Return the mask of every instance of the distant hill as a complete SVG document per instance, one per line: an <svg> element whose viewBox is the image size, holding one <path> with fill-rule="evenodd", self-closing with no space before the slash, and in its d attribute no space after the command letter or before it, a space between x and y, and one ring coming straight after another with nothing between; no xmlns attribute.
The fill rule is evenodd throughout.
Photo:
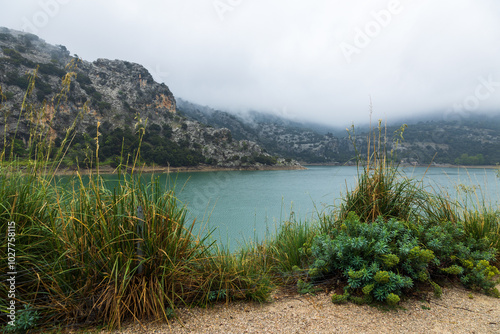
<svg viewBox="0 0 500 334"><path fill-rule="evenodd" d="M313 123L307 124L291 120L272 114L253 111L237 115L203 106L178 99L178 109L180 113L190 118L217 128L229 128L236 139L248 139L256 142L272 154L286 157L308 163L330 163L348 160L353 157L353 151L349 147L346 137L337 137L331 132L341 133L338 128L321 126Z"/></svg>
<svg viewBox="0 0 500 334"><path fill-rule="evenodd" d="M178 108L181 113L190 118L217 128L227 128L231 130L235 138L241 139L245 138L256 142L272 154L276 154L299 160L304 163L329 163L344 164L354 161L355 153L354 148L346 130L342 131L335 127L330 127L324 124L302 123L271 114L253 111L242 114L234 114L178 99ZM434 114L430 120L407 119L408 125L397 147L392 145L394 134L402 125L390 125L383 131L387 133L387 150L395 149L398 161L411 164L425 164L494 165L500 162L500 113L488 115L472 115L448 121ZM362 154L367 151L367 137L369 129L366 125L355 129L357 150Z"/></svg>
<svg viewBox="0 0 500 334"><path fill-rule="evenodd" d="M399 148L398 153L402 160L408 162L416 162L422 164L433 162L443 164L468 165L495 165L500 163L500 114L490 115L472 115L466 118L449 121L442 120L426 121L410 124L404 133L404 140ZM389 132L395 131L396 127L388 127Z"/></svg>
<svg viewBox="0 0 500 334"><path fill-rule="evenodd" d="M8 143L13 143L15 155L25 159L34 153L28 151L29 142L33 140L33 131L38 131L57 147L63 144L64 137L69 134L72 144L63 163L72 166L90 161L99 140L99 156L101 161L116 165L121 157L134 157L141 141L140 161L149 164L180 166L210 165L218 167L247 168L267 165L296 166L296 162L271 155L254 142L241 136L235 139L229 129L221 127L215 128L185 117L177 112L177 104L174 96L166 85L155 82L150 73L141 65L125 61L101 59L90 62L71 56L66 47L50 45L35 35L0 27L0 84L2 95L0 126L0 138L8 138ZM65 86L62 78L71 79ZM31 79L36 69L37 75L35 79ZM27 100L22 103L27 92ZM5 142L1 139L0 146Z"/></svg>

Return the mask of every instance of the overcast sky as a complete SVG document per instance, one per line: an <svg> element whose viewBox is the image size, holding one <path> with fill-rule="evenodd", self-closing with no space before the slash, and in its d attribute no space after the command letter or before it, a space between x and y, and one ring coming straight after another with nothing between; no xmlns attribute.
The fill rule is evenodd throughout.
<svg viewBox="0 0 500 334"><path fill-rule="evenodd" d="M363 0L146 0L1 0L0 26L35 33L51 44L61 44L85 60L93 61L98 58L120 59L140 63L150 70L157 81L166 83L176 97L216 108L240 111L251 109L275 112L295 119L308 119L341 126L368 121L370 97L373 103L373 118L391 121L405 115L438 114L445 118L459 117L466 118L469 113L500 111L500 0L395 0L389 1Z"/></svg>

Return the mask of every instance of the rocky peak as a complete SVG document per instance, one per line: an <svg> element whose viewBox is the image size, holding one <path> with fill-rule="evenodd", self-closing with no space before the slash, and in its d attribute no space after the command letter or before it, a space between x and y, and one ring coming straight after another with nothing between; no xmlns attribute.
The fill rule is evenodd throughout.
<svg viewBox="0 0 500 334"><path fill-rule="evenodd" d="M204 164L234 168L265 165L295 166L295 162L272 157L254 142L234 140L229 129L215 129L177 114L175 97L166 85L155 82L148 70L141 65L121 60L98 59L90 62L71 56L65 46L54 46L31 34L0 28L0 86L5 97L1 107L5 114L0 121L0 135L15 136L25 144L30 136L29 132L35 125L43 127L53 141L61 140L71 128L76 134L75 140L77 147L72 153L73 159L81 161L85 159L84 151L95 146L95 138L99 132L103 158L112 159L119 153L122 145L129 151L136 151L140 136L139 128L144 128L146 133L142 141L141 153L146 163L153 163L161 165ZM33 73L38 68L34 91L27 103L43 111L36 121L21 112L23 98L29 86L29 73ZM69 71L75 73L61 100L59 93L63 90L62 79ZM19 154L24 154L20 143Z"/></svg>

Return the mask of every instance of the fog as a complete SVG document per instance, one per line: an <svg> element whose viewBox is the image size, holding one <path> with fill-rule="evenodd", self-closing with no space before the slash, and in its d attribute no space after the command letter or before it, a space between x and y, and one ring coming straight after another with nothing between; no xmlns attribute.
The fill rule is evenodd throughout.
<svg viewBox="0 0 500 334"><path fill-rule="evenodd" d="M389 120L428 114L440 117L466 117L469 113L500 112L500 3L494 0L388 1L346 1L318 0L313 2L285 0L203 0L106 1L32 0L14 1L1 0L0 26L34 33L52 44L61 44L85 60L92 61L98 58L121 59L139 63L147 67L156 80L167 84L176 97L215 108L238 112L249 110L269 111L297 120L310 120L335 126L368 121L370 99L373 105L373 118Z"/></svg>

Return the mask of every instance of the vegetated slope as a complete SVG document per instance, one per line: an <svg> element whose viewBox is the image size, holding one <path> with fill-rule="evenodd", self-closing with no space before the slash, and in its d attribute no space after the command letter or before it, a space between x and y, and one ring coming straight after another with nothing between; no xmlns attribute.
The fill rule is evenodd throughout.
<svg viewBox="0 0 500 334"><path fill-rule="evenodd" d="M235 138L240 139L245 138L256 142L272 154L280 155L308 163L327 163L344 162L354 156L354 152L345 137L337 137L331 133L339 131L335 127L324 128L325 134L312 128L314 124L305 124L267 113L252 111L243 114L237 115L203 106L179 99L178 108L180 112L190 118L218 128L223 127L231 130Z"/></svg>
<svg viewBox="0 0 500 334"><path fill-rule="evenodd" d="M179 110L186 116L217 128L221 127L230 128L235 138L246 138L256 142L272 154L278 154L309 163L353 163L355 154L354 146L346 131L339 131L337 127L294 122L280 116L254 111L238 115L202 106L179 99ZM403 134L403 139L399 141L397 147L389 140L387 150L395 149L395 158L404 163L418 164L494 165L500 162L500 114L490 115L471 115L458 121L434 120L415 122L411 119L406 120L409 124ZM355 136L356 147L361 155L367 151L367 127L358 127ZM402 124L387 126L388 139L392 137Z"/></svg>
<svg viewBox="0 0 500 334"><path fill-rule="evenodd" d="M2 115L0 122L0 136L15 137L14 153L21 158L31 154L27 149L31 131L36 127L47 135L56 147L61 144L69 128L72 145L64 161L68 165L91 161L99 138L99 159L116 165L120 157L134 156L141 141L140 160L149 164L180 166L190 166L205 164L222 167L244 168L278 164L291 166L297 163L271 156L255 143L247 140L233 140L230 130L223 128L215 129L177 114L175 97L166 85L157 83L143 66L126 61L101 59L90 63L70 54L66 47L50 45L35 35L0 27L0 86L3 92ZM33 90L23 106L23 98L30 89L30 79L35 69L38 69ZM62 79L69 71L76 74L67 87L62 83Z"/></svg>
<svg viewBox="0 0 500 334"><path fill-rule="evenodd" d="M491 115L476 115L457 121L447 121L443 120L422 122L409 125L404 134L405 139L399 147L398 154L404 162L425 164L433 162L440 164L473 165L495 165L500 163L500 114ZM388 131L393 131L396 127L389 127Z"/></svg>

